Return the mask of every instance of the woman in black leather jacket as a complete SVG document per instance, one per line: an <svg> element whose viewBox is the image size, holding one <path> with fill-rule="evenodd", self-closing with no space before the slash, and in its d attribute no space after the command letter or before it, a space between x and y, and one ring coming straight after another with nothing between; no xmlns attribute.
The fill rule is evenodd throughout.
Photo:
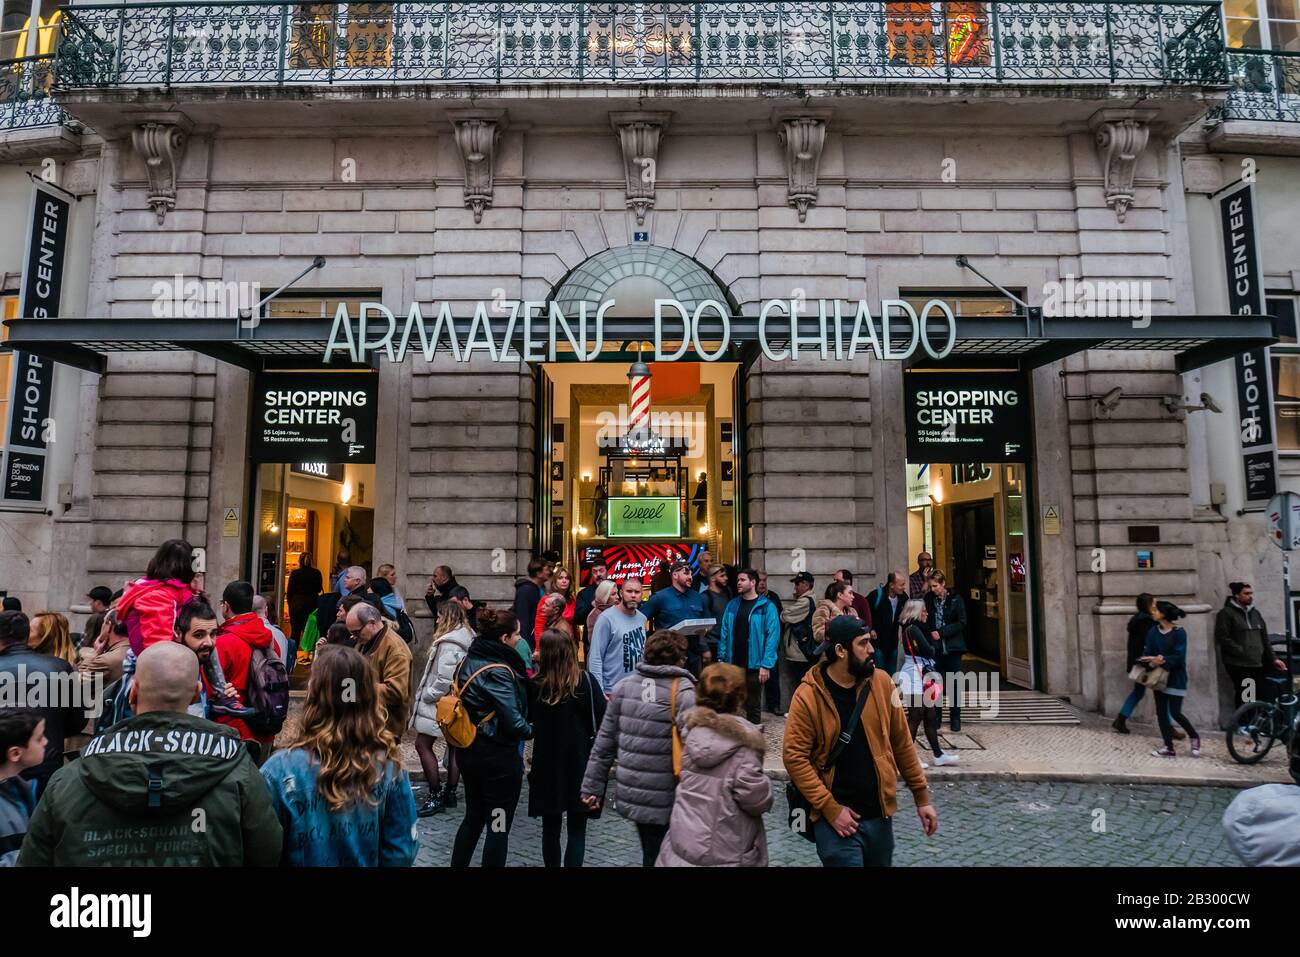
<svg viewBox="0 0 1300 957"><path fill-rule="evenodd" d="M523 741L534 736L529 719L524 664L515 647L520 639L519 623L512 611L483 608L477 616L478 632L458 670L453 687L460 689L461 701L478 731L471 746L456 752L465 788L465 815L455 838L451 862L452 867L468 867L485 825L489 825L482 858L483 867L504 867L508 852L509 832L521 791L523 776ZM504 813L504 828L496 818Z"/></svg>

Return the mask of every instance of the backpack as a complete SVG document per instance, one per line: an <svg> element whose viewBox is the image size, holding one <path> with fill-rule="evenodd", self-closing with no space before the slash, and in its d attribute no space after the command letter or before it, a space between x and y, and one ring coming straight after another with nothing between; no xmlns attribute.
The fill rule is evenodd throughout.
<svg viewBox="0 0 1300 957"><path fill-rule="evenodd" d="M415 632L413 624L406 612L401 608L393 610L395 617L395 629L400 637L409 645L413 644L415 640Z"/></svg>
<svg viewBox="0 0 1300 957"><path fill-rule="evenodd" d="M485 665L476 670L464 683L458 685L457 681L466 659L462 659L458 665L450 689L435 704L435 717L449 746L457 748L469 748L476 739L478 728L496 716L493 710L476 723L472 721L462 699L464 691L478 675L490 669L497 668L511 670L508 665L498 663Z"/></svg>
<svg viewBox="0 0 1300 957"><path fill-rule="evenodd" d="M256 709L257 713L244 718L251 732L261 736L278 734L284 725L289 707L289 683L287 670L282 660L260 648L253 648L249 665L245 699L248 706Z"/></svg>
<svg viewBox="0 0 1300 957"><path fill-rule="evenodd" d="M133 673L124 674L105 688L100 703L100 714L95 718L94 733L99 734L121 721L133 716L128 699L129 690L133 678Z"/></svg>
<svg viewBox="0 0 1300 957"><path fill-rule="evenodd" d="M794 641L799 651L808 661L816 660L819 644L814 637L812 622L816 608L816 603L810 600L810 611L803 621L790 625L789 635Z"/></svg>

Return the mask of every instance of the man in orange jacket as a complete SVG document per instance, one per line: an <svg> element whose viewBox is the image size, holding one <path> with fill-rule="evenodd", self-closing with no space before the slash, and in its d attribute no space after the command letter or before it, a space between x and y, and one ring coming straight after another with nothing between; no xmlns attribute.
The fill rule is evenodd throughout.
<svg viewBox="0 0 1300 957"><path fill-rule="evenodd" d="M900 772L914 798L923 831L929 837L938 830L938 817L908 729L906 716L889 675L874 667L868 625L860 619L841 615L827 625L822 662L811 666L792 697L785 730L783 760L792 782L809 801L818 854L824 866L891 866L894 843L891 820L897 809L896 788ZM829 763L832 751L842 738L842 729L847 736L833 763ZM852 723L854 712L860 710L860 718Z"/></svg>

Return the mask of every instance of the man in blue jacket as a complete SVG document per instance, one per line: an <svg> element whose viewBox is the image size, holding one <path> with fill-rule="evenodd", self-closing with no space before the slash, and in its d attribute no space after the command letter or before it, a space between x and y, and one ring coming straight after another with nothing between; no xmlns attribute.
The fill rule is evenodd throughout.
<svg viewBox="0 0 1300 957"><path fill-rule="evenodd" d="M736 665L746 671L746 716L753 724L761 724L762 686L768 681L772 671L776 667L780 633L780 616L774 603L766 596L758 593L758 572L747 567L737 574L737 596L730 601L723 616L718 652L719 660Z"/></svg>
<svg viewBox="0 0 1300 957"><path fill-rule="evenodd" d="M693 577L690 564L683 560L677 560L671 566L671 586L657 591L640 607L641 612L654 624L648 629L647 635L659 630L671 630L681 621L710 617L705 609L703 593L692 588ZM706 648L702 635L688 635L687 668L696 678L705 662Z"/></svg>

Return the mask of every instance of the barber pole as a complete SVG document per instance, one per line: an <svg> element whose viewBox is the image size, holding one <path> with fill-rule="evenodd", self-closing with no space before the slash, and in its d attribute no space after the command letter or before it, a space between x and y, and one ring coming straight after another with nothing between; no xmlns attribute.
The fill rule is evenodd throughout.
<svg viewBox="0 0 1300 957"><path fill-rule="evenodd" d="M629 382L629 409L628 432L629 436L640 438L648 437L650 422L651 373L647 365L639 360L631 364L628 374Z"/></svg>

